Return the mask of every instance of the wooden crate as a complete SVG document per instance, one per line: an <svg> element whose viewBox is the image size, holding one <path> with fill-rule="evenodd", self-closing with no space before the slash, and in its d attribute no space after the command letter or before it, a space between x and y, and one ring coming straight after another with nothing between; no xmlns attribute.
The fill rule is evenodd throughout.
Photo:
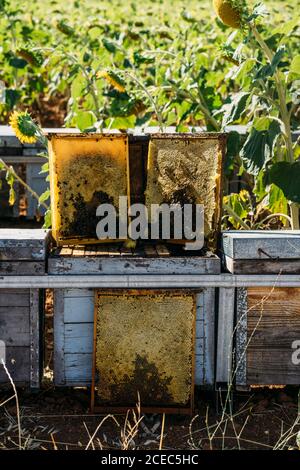
<svg viewBox="0 0 300 470"><path fill-rule="evenodd" d="M43 303L43 292L38 289L0 289L0 340L5 347L6 365L16 385L29 386L36 389L39 385L42 371L43 355L42 343ZM1 229L0 234L0 275L41 275L45 273L45 262L49 237L48 232L43 230L27 230ZM9 380L2 366L0 366L0 384L8 384Z"/></svg>
<svg viewBox="0 0 300 470"><path fill-rule="evenodd" d="M293 359L295 352L295 346L300 339L300 288L275 287L282 273L291 274L300 274L300 231L242 232L224 232L223 237L223 254L227 269L236 274L274 274L274 284L270 287L255 286L246 288L240 287L236 290L232 288L221 288L219 299L216 383L229 383L234 381L238 389L245 389L257 385L291 385L300 383L300 366Z"/></svg>
<svg viewBox="0 0 300 470"><path fill-rule="evenodd" d="M54 381L57 386L87 386L91 384L92 374L92 362L94 315L94 289L54 289ZM144 248L143 256L137 256L135 252L127 253L122 252L116 253L117 248L102 247L102 253L95 254L92 247L88 247L88 251L81 247L74 257L74 249L67 252L68 248L63 248L65 255L55 252L49 259L49 274L100 274L167 274L216 274L220 273L220 261L216 256L210 255L206 258L198 256L177 257L169 253L167 248L160 245ZM215 352L215 288L204 288L199 290L196 299L196 334L195 357L195 383L204 387L212 387L214 382ZM105 248L107 252L103 253Z"/></svg>
<svg viewBox="0 0 300 470"><path fill-rule="evenodd" d="M275 288L253 287L247 289L239 288L237 292L237 320L236 349L236 385L241 388L256 385L300 385L300 366L298 361L292 360L295 356L295 343L299 350L300 329L300 288Z"/></svg>

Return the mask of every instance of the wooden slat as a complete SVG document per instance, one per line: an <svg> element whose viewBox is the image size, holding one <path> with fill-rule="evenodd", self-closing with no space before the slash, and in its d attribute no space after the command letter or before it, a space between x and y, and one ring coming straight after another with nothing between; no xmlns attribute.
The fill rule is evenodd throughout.
<svg viewBox="0 0 300 470"><path fill-rule="evenodd" d="M56 274L48 274L44 276L1 276L0 281L0 289L4 289L19 288L23 289L30 288L79 288L135 288L190 288L195 289L207 287L249 287L254 286L275 287L300 287L300 275L244 275L218 274L211 274L207 273L207 264L202 271L203 265L196 267L196 272L184 272L178 273L179 265L175 266L174 271L177 270L176 274L172 273L169 266L165 273L156 273L151 269L146 273L137 271L138 263L132 264L131 261L140 261L132 257L132 260L123 260L131 266L131 270L126 271L122 270L121 274L109 273L98 274L100 270L98 262L98 269L92 273L75 272L67 269L64 265L60 272L58 268ZM159 258L154 261L165 263L168 261ZM188 271L192 268L191 264L185 265ZM214 270L219 270L219 266L217 262ZM159 264L155 264L156 270ZM131 271L134 266L135 271Z"/></svg>
<svg viewBox="0 0 300 470"><path fill-rule="evenodd" d="M40 323L40 293L38 289L30 289L30 384L31 388L39 388L41 379L40 374L42 371L43 362L42 360L43 356L43 352L41 349L41 341L40 335L42 331Z"/></svg>
<svg viewBox="0 0 300 470"><path fill-rule="evenodd" d="M247 339L247 325L248 317L247 288L238 288L236 295L237 301L236 330L236 356L234 366L234 371L236 379L235 382L238 387L246 387L247 381Z"/></svg>
<svg viewBox="0 0 300 470"><path fill-rule="evenodd" d="M278 260L273 260L269 259L261 260L257 259L253 260L235 260L227 256L225 258L226 267L229 272L236 274L279 274L277 273L286 274L300 274L300 259Z"/></svg>
<svg viewBox="0 0 300 470"><path fill-rule="evenodd" d="M72 256L80 256L78 257L84 256L85 247L82 245L75 245L73 249L73 250Z"/></svg>
<svg viewBox="0 0 300 470"><path fill-rule="evenodd" d="M101 257L108 257L110 253L109 249L110 250L109 246L102 245L104 246L99 245L95 247L96 255L96 256Z"/></svg>
<svg viewBox="0 0 300 470"><path fill-rule="evenodd" d="M30 350L29 346L25 347L14 347L6 346L6 365L11 375L13 380L16 385L29 385L30 381ZM3 368L2 364L0 364L0 383L10 385L10 382Z"/></svg>
<svg viewBox="0 0 300 470"><path fill-rule="evenodd" d="M2 289L4 290L0 290L0 307L29 307L30 303L29 292L29 290L25 289L24 290L20 289L21 290ZM0 336L1 338L1 333Z"/></svg>
<svg viewBox="0 0 300 470"><path fill-rule="evenodd" d="M97 256L97 246L95 245L87 245L85 251L85 256Z"/></svg>
<svg viewBox="0 0 300 470"><path fill-rule="evenodd" d="M156 248L157 252L159 256L165 257L169 257L170 256L170 252L166 245L158 244L157 243Z"/></svg>
<svg viewBox="0 0 300 470"><path fill-rule="evenodd" d="M151 245L145 245L144 248L144 252L145 250L146 257L158 257L158 254L156 250L155 246Z"/></svg>
<svg viewBox="0 0 300 470"><path fill-rule="evenodd" d="M54 385L65 385L65 355L64 350L65 346L64 341L65 337L64 330L64 289L55 289L54 292Z"/></svg>
<svg viewBox="0 0 300 470"><path fill-rule="evenodd" d="M0 334L1 340L5 341L8 346L24 346L29 347L30 343L30 326L29 311L29 307L0 307Z"/></svg>
<svg viewBox="0 0 300 470"><path fill-rule="evenodd" d="M65 354L70 353L92 353L93 347L93 323L71 323L65 325Z"/></svg>
<svg viewBox="0 0 300 470"><path fill-rule="evenodd" d="M123 245L120 250L121 256L133 256L133 252L132 249L124 245Z"/></svg>
<svg viewBox="0 0 300 470"><path fill-rule="evenodd" d="M73 251L72 247L64 245L60 250L60 255L63 256L68 256L72 255L72 251Z"/></svg>
<svg viewBox="0 0 300 470"><path fill-rule="evenodd" d="M84 296L80 297L65 297L64 302L64 320L65 324L72 323L72 324L79 323L89 323L93 322L94 310L94 296L92 292L89 297Z"/></svg>
<svg viewBox="0 0 300 470"><path fill-rule="evenodd" d="M97 257L65 259L63 258L49 258L48 263L48 274L79 274L83 275L94 274L99 274L99 270L103 274L124 274L122 275L133 274L139 275L146 274L159 274L163 275L168 274L194 274L219 274L221 269L220 260L216 257L160 257L159 257L156 251L156 256L151 257L125 256L116 255Z"/></svg>
<svg viewBox="0 0 300 470"><path fill-rule="evenodd" d="M41 275L45 273L45 261L0 261L0 275Z"/></svg>
<svg viewBox="0 0 300 470"><path fill-rule="evenodd" d="M204 370L203 385L210 388L214 385L215 381L215 288L208 288L204 290L203 314L204 316Z"/></svg>
<svg viewBox="0 0 300 470"><path fill-rule="evenodd" d="M216 383L231 383L232 375L232 356L234 344L234 322L235 300L235 289L229 288L220 288L219 291L218 325L216 370Z"/></svg>
<svg viewBox="0 0 300 470"><path fill-rule="evenodd" d="M92 353L82 353L72 354L67 353L64 358L65 366L65 378L67 386L86 386L90 384L92 377Z"/></svg>
<svg viewBox="0 0 300 470"><path fill-rule="evenodd" d="M110 257L115 256L121 256L120 250L119 246L115 245L110 245L108 248L108 253Z"/></svg>

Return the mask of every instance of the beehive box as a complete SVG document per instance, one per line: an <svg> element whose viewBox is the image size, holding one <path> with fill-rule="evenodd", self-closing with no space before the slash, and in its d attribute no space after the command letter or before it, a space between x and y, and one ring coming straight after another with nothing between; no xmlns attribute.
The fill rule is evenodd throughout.
<svg viewBox="0 0 300 470"><path fill-rule="evenodd" d="M83 244L99 242L96 233L96 227L99 219L96 215L96 210L99 205L107 203L112 204L119 215L119 196L129 197L129 178L128 137L120 134L48 134L50 160L49 158L51 201L53 213L52 218L52 233L58 245L79 243Z"/></svg>
<svg viewBox="0 0 300 470"><path fill-rule="evenodd" d="M118 248L105 246L97 253L93 247L78 247L73 250L69 247L63 248L59 254L56 250L49 258L49 274L115 274L124 275L133 274L137 276L147 274L152 274L165 276L177 274L179 281L182 274L220 274L220 261L214 254L206 257L194 256L176 257L159 246L136 254L122 251L117 252ZM55 343L54 362L54 381L57 386L86 386L91 384L92 376L92 363L94 316L94 289L54 289L54 331ZM214 382L215 344L214 340L215 330L215 288L203 288L196 294L196 315L194 372L196 385L204 387L211 387ZM189 291L189 284L185 288Z"/></svg>
<svg viewBox="0 0 300 470"><path fill-rule="evenodd" d="M277 274L279 273L296 274L300 272L300 231L282 230L283 231L228 231L223 233L222 238L224 265L229 272L236 274Z"/></svg>
<svg viewBox="0 0 300 470"><path fill-rule="evenodd" d="M225 135L216 133L202 133L200 134L163 134L151 135L150 140L148 158L146 197L146 205L149 211L152 204L178 204L182 207L186 204L191 204L194 208L196 204L204 204L204 233L208 246L215 249L220 228L221 206L222 165L225 148Z"/></svg>
<svg viewBox="0 0 300 470"><path fill-rule="evenodd" d="M247 388L257 385L287 385L300 383L300 368L294 359L296 350L295 346L300 337L300 288L275 287L281 273L292 274L300 274L300 233L296 231L254 232L232 232L223 233L223 251L226 268L236 274L274 274L274 284L270 287L255 287L232 289L228 288L220 289L222 296L219 308L218 331L217 382L227 382L234 378L238 388ZM236 322L234 325L234 312L236 308Z"/></svg>
<svg viewBox="0 0 300 470"><path fill-rule="evenodd" d="M41 376L43 359L42 338L43 308L43 292L38 289L0 289L0 340L4 345L6 360L6 365L16 385L20 385L35 388L39 386ZM41 275L45 273L45 264L49 235L47 231L41 230L27 230L1 229L0 234L0 275ZM5 384L10 382L2 366L1 365L0 370L0 383Z"/></svg>
<svg viewBox="0 0 300 470"><path fill-rule="evenodd" d="M300 370L297 349L299 350L300 326L300 288L278 288L252 287L246 289L240 288L237 292L237 324L236 349L236 385L241 388L259 385L300 385Z"/></svg>

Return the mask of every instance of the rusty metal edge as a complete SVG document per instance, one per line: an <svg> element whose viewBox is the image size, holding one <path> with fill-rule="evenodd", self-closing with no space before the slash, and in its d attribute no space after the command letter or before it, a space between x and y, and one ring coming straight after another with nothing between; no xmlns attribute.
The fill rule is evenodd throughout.
<svg viewBox="0 0 300 470"><path fill-rule="evenodd" d="M216 132L174 133L153 133L149 132L137 134L133 134L132 132L128 132L119 130L115 130L115 132L109 129L109 132L97 133L58 133L46 132L45 135L49 140L56 139L72 139L77 138L86 139L109 138L125 138L125 137L136 139L142 138L157 139L169 139L173 140L180 139L222 139L227 137L227 133Z"/></svg>

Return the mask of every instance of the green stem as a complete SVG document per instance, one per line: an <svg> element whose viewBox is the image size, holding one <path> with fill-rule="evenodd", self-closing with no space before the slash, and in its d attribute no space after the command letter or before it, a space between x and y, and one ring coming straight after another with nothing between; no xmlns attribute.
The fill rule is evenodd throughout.
<svg viewBox="0 0 300 470"><path fill-rule="evenodd" d="M68 56L72 62L78 65L88 83L88 86L94 103L95 109L95 114L98 121L102 120L101 119L100 107L96 89L94 85L94 80L90 78L88 72L87 74L86 68L79 63L76 57L71 54L66 54L67 58Z"/></svg>
<svg viewBox="0 0 300 470"><path fill-rule="evenodd" d="M278 94L281 118L283 122L285 131L285 138L287 146L287 151L288 157L290 162L294 162L293 148L292 143L292 134L291 130L289 114L286 103L286 91L284 86L283 86L279 71L276 69L274 76ZM271 64L274 58L274 54L268 46L257 29L255 23L250 23L250 27L256 40L261 47L270 63Z"/></svg>
<svg viewBox="0 0 300 470"><path fill-rule="evenodd" d="M249 230L252 228L246 224L236 213L228 204L223 203L223 209L225 209L230 216L234 217L234 218L244 229Z"/></svg>
<svg viewBox="0 0 300 470"><path fill-rule="evenodd" d="M164 129L162 117L160 112L155 102L155 101L147 89L139 79L134 75L127 71L124 73L130 78L137 83L144 92L148 98L151 103L153 107L159 123L159 127L161 132L164 132Z"/></svg>
<svg viewBox="0 0 300 470"><path fill-rule="evenodd" d="M48 210L49 208L49 206L43 202L40 202L39 200L40 198L38 194L18 175L17 174L13 168L13 167L8 166L1 158L0 160L0 164L3 165L7 172L11 173L18 182L24 186L27 191L31 193L32 196L36 198L39 202L39 205L43 206L44 208Z"/></svg>
<svg viewBox="0 0 300 470"><path fill-rule="evenodd" d="M293 148L292 135L290 121L290 115L286 103L286 91L281 79L280 72L276 69L274 76L278 94L279 100L279 105L281 118L284 125L286 147L288 159L290 163L294 163L294 155ZM256 40L262 49L266 56L271 64L274 58L274 54L269 47L258 31L255 23L251 22L250 24L250 28ZM292 224L292 229L296 230L300 228L299 219L299 208L297 204L293 202L289 202Z"/></svg>
<svg viewBox="0 0 300 470"><path fill-rule="evenodd" d="M291 216L290 218L288 215L281 213L275 213L269 215L259 222L260 223L255 224L253 228L256 229L257 229L262 225L269 220L273 219L271 218L280 217L285 218L289 223L291 226L292 224Z"/></svg>
<svg viewBox="0 0 300 470"><path fill-rule="evenodd" d="M197 106L201 111L213 127L214 127L215 131L220 132L221 128L220 124L217 121L211 114L208 108L194 96L191 92L187 91L184 91L182 95L190 98L192 102L197 102ZM199 98L201 100L200 95Z"/></svg>
<svg viewBox="0 0 300 470"><path fill-rule="evenodd" d="M215 130L215 131L219 132L221 129L221 127L217 120L213 117L209 109L208 109L206 101L199 87L198 88L198 94L200 102L198 105L201 110L205 116L208 122L212 125Z"/></svg>

